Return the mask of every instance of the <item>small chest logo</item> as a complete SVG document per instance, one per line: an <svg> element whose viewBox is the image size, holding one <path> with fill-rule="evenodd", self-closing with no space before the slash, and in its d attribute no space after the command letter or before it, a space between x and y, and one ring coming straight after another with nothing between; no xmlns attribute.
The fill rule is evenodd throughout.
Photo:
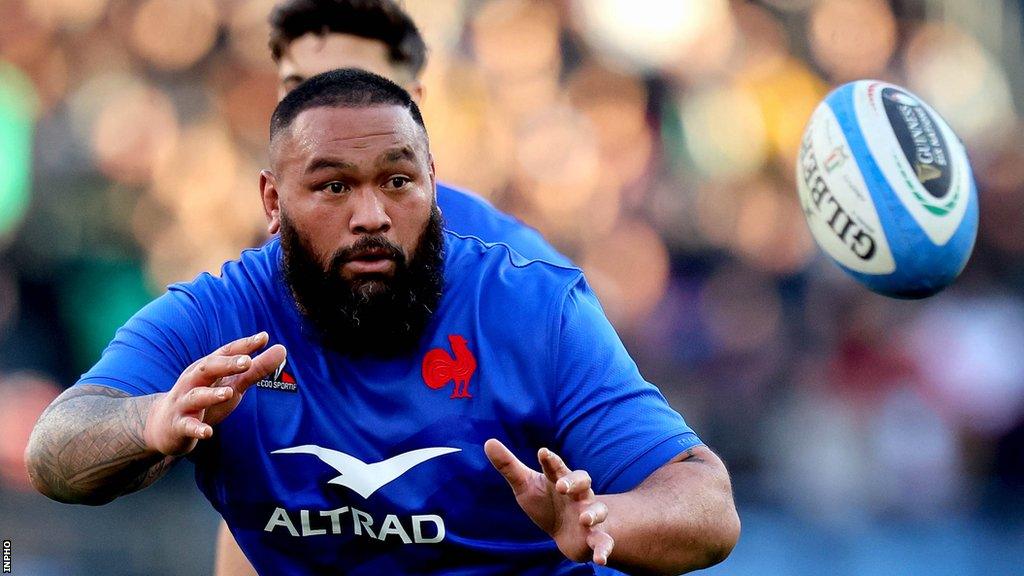
<svg viewBox="0 0 1024 576"><path fill-rule="evenodd" d="M288 392L297 392L297 386L295 378L284 369L288 359L285 359L270 378L264 378L256 382L256 386L262 388Z"/></svg>
<svg viewBox="0 0 1024 576"><path fill-rule="evenodd" d="M436 348L429 351L424 357L422 365L422 376L426 385L432 389L440 389L452 381L454 382L451 398L471 398L469 391L469 384L477 366L476 359L469 349L465 337L454 334L448 336L449 341L454 357L442 348Z"/></svg>

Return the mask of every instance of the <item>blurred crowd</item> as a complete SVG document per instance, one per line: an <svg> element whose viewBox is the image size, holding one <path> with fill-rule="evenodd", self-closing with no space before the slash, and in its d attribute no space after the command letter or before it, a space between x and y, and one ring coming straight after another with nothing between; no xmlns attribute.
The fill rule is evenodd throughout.
<svg viewBox="0 0 1024 576"><path fill-rule="evenodd" d="M892 573L860 556L865 533L886 562L930 573L1024 573L1020 560L1001 563L995 551L1024 553L1024 206L1024 122L1016 115L1024 97L1024 4L1012 0L405 0L429 43L424 110L439 178L477 192L535 227L583 268L642 371L729 464L746 529L732 573L823 573L814 564L753 554L808 537L849 561L835 573ZM215 517L190 487L187 470L106 512L48 504L29 487L21 457L31 426L44 406L94 362L118 325L172 282L188 280L266 239L257 186L276 89L265 24L273 0L0 0L0 455L0 531L42 573L169 573L208 566ZM981 197L980 230L972 259L956 285L928 301L897 301L873 295L849 279L814 246L796 197L795 157L802 130L813 109L832 87L862 77L904 84L938 110L965 141ZM936 557L907 537L938 550L974 544L975 554ZM124 558L140 546L158 547L153 566ZM98 518L115 528L91 531ZM836 559L822 548L809 558Z"/></svg>

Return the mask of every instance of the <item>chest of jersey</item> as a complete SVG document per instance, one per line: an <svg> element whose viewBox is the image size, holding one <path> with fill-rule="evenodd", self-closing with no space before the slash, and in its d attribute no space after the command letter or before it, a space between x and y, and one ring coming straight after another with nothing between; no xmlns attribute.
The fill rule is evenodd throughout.
<svg viewBox="0 0 1024 576"><path fill-rule="evenodd" d="M285 368L250 389L236 411L217 428L217 440L196 464L200 486L233 527L238 538L264 550L300 550L309 561L335 567L341 556L395 562L395 548L402 548L401 559L414 559L418 570L458 553L497 554L515 549L526 560L559 559L551 541L520 511L508 486L486 459L482 444L492 436L501 439L525 461L534 463L537 447L551 443L551 397L544 389L545 370L539 364L516 362L507 342L494 345L468 321L431 328L420 353L398 360L353 360L334 353L283 342L290 352Z"/></svg>

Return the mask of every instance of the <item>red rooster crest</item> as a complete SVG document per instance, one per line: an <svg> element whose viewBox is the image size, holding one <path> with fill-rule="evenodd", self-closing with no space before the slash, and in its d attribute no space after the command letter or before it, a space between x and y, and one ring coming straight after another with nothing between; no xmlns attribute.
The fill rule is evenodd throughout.
<svg viewBox="0 0 1024 576"><path fill-rule="evenodd" d="M432 389L439 389L447 385L449 381L454 381L454 389L450 398L471 398L469 391L469 383L477 367L477 363L475 358L468 348L466 339L462 336L453 334L448 336L454 358L445 350L441 348L436 348L428 351L424 358L422 366L422 376L426 385Z"/></svg>

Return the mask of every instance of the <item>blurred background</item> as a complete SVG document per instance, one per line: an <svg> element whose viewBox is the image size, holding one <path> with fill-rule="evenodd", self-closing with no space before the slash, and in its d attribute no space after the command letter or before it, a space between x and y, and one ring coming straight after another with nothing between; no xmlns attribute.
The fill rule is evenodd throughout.
<svg viewBox="0 0 1024 576"><path fill-rule="evenodd" d="M424 110L441 180L474 190L533 226L582 266L642 370L730 466L745 532L733 556L708 574L1024 574L1024 225L1024 122L1016 115L1024 97L1023 4L1017 0L406 0L430 47ZM93 363L118 326L171 282L188 280L265 239L257 184L276 92L265 21L273 0L0 0L0 466L0 537L12 540L15 574L202 574L211 571L216 515L195 489L187 462L154 487L98 509L55 504L35 493L28 484L21 453L41 408ZM870 76L906 85L941 112L967 145L982 201L975 254L957 285L932 299L907 303L873 295L844 276L813 244L797 201L794 173L799 136L815 105L835 84Z"/></svg>

